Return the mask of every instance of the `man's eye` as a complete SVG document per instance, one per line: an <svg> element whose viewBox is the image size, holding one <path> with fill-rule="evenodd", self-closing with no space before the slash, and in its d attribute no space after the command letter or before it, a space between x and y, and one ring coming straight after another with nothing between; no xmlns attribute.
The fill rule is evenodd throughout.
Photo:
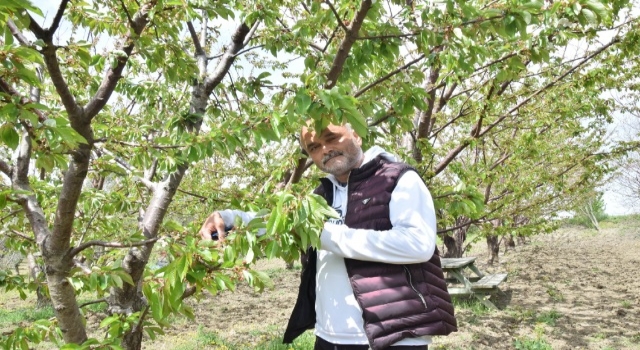
<svg viewBox="0 0 640 350"><path fill-rule="evenodd" d="M317 146L313 145L315 146L310 146L309 149L310 152L312 152L316 150L317 148Z"/></svg>

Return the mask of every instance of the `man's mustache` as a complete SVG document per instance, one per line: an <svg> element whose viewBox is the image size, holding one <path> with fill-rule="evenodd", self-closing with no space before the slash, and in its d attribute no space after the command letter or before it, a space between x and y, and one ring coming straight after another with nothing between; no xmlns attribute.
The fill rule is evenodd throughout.
<svg viewBox="0 0 640 350"><path fill-rule="evenodd" d="M343 152L339 151L331 151L331 152L324 156L322 160L322 163L323 165L331 159L335 157L343 155Z"/></svg>

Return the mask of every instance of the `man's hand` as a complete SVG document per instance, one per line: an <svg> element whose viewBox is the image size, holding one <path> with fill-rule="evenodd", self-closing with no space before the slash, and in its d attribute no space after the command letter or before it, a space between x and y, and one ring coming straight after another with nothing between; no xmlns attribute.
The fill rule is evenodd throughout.
<svg viewBox="0 0 640 350"><path fill-rule="evenodd" d="M220 214L216 211L211 214L205 221L202 227L199 232L201 238L207 240L211 240L213 231L218 233L218 239L222 241L226 237L225 224Z"/></svg>

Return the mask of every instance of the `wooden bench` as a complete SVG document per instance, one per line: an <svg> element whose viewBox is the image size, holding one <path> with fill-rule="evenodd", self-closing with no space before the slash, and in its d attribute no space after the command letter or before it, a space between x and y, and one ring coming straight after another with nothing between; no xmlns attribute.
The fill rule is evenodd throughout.
<svg viewBox="0 0 640 350"><path fill-rule="evenodd" d="M505 273L486 275L479 280L471 284L473 292L480 290L486 290L497 289L500 284L507 278L507 274Z"/></svg>
<svg viewBox="0 0 640 350"><path fill-rule="evenodd" d="M497 274L492 274L484 276L478 280L471 283L471 289L464 287L449 287L448 290L450 295L455 296L467 296L474 295L486 306L490 308L497 308L494 304L487 300L487 296L483 296L494 292L499 291L499 285L507 279L508 274L504 273Z"/></svg>

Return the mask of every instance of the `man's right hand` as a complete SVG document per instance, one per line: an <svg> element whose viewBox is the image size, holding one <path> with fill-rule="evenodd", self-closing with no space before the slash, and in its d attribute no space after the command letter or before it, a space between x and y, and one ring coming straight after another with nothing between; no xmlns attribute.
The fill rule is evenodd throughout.
<svg viewBox="0 0 640 350"><path fill-rule="evenodd" d="M226 235L225 224L220 214L216 211L211 214L205 221L202 227L199 232L201 238L207 240L211 240L214 232L218 232L218 239L222 241Z"/></svg>

